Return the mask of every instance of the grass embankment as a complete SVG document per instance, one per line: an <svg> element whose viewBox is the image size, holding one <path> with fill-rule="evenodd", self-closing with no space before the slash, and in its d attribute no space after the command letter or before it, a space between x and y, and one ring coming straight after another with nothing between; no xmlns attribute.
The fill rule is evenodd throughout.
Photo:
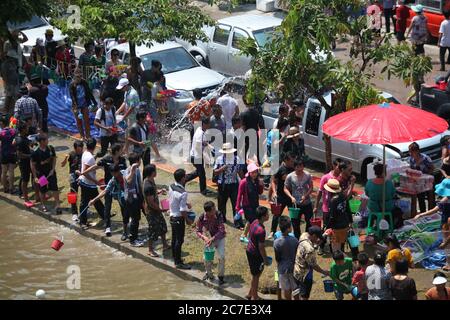
<svg viewBox="0 0 450 320"><path fill-rule="evenodd" d="M226 279L228 285L239 284L249 288L251 277L245 252L245 244L241 243L239 239L241 232L230 224L226 224L227 235L226 240ZM186 227L186 233L183 251L184 260L196 269L204 271L203 258L203 242L196 237L194 225ZM69 184L68 167L61 168L61 162L68 151L63 151L57 153L58 159L57 170L59 187L61 192L62 207L66 209L63 214L70 214L70 206L67 201L67 193L70 189ZM198 183L193 181L187 184L186 188L189 193L188 199L197 215L201 214L203 209L203 203L208 200L216 201L216 197L205 197L199 193ZM276 293L274 275L276 268L276 261L271 266L266 267L260 279L259 290L264 293ZM423 299L424 290L430 287L431 271L415 269L410 274L416 281L420 295ZM314 277L315 282L311 294L311 299L334 299L334 294L324 293L321 275L315 272ZM115 215L112 219L112 230L114 234L120 234L122 230L121 216L118 204L114 200L112 211ZM158 169L156 181L159 186L167 188L173 181L173 174ZM330 255L318 256L319 263L323 268L328 268L331 262ZM147 220L142 216L140 227L141 237L147 233ZM273 241L266 241L267 255L274 257ZM159 240L154 247L158 253L162 252L162 244ZM228 203L228 220L232 219L231 203ZM265 223L267 234L270 233L271 219ZM167 237L171 239L170 225L168 221L168 214L166 219L169 230ZM170 250L164 253L165 257L170 258L171 254ZM98 178L103 177L103 172L99 169ZM20 173L16 167L16 182ZM213 271L218 269L215 263ZM301 225L302 231L304 231L304 224ZM168 196L160 196L161 200ZM31 197L34 192L30 192Z"/></svg>

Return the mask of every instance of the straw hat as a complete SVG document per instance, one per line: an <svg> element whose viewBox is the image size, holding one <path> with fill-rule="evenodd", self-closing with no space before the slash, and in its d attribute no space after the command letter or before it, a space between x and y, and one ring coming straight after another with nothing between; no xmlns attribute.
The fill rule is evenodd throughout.
<svg viewBox="0 0 450 320"><path fill-rule="evenodd" d="M289 130L287 138L289 139L300 136L301 134L298 128L299 127L290 127Z"/></svg>
<svg viewBox="0 0 450 320"><path fill-rule="evenodd" d="M220 153L225 154L229 154L233 153L237 151L237 149L233 148L232 144L230 143L224 143L222 147L223 148L219 150Z"/></svg>
<svg viewBox="0 0 450 320"><path fill-rule="evenodd" d="M328 192L334 193L338 193L342 191L339 181L335 179L330 179L324 187Z"/></svg>
<svg viewBox="0 0 450 320"><path fill-rule="evenodd" d="M441 183L435 186L435 193L440 196L443 197L450 197L450 179L444 179Z"/></svg>

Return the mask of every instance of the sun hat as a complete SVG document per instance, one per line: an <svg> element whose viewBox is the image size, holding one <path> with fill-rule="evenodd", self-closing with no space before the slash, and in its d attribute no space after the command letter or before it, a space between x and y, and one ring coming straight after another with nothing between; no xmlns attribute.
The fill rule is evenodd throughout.
<svg viewBox="0 0 450 320"><path fill-rule="evenodd" d="M58 40L56 44L56 48L58 48L62 46L66 45L66 44L64 39L60 39L62 40Z"/></svg>
<svg viewBox="0 0 450 320"><path fill-rule="evenodd" d="M334 193L338 193L342 191L339 181L335 179L331 179L329 180L328 180L327 184L324 185L324 188L329 192Z"/></svg>
<svg viewBox="0 0 450 320"><path fill-rule="evenodd" d="M287 138L289 139L300 136L301 134L298 128L298 127L293 126L295 127L290 127L289 130Z"/></svg>
<svg viewBox="0 0 450 320"><path fill-rule="evenodd" d="M438 276L434 278L432 282L433 285L439 285L447 283L447 279L445 277L441 276Z"/></svg>
<svg viewBox="0 0 450 320"><path fill-rule="evenodd" d="M450 179L444 179L441 183L435 186L435 193L440 196L443 197L450 197Z"/></svg>
<svg viewBox="0 0 450 320"><path fill-rule="evenodd" d="M423 10L423 6L420 4L416 5L411 6L411 8L414 12L419 13L421 13Z"/></svg>
<svg viewBox="0 0 450 320"><path fill-rule="evenodd" d="M233 148L232 144L230 143L224 143L222 147L223 148L218 151L223 154L228 154L233 153L237 151L237 149Z"/></svg>
<svg viewBox="0 0 450 320"><path fill-rule="evenodd" d="M250 173L251 173L260 169L259 168L255 163L250 163L247 167L247 172Z"/></svg>
<svg viewBox="0 0 450 320"><path fill-rule="evenodd" d="M129 80L125 78L121 78L118 85L117 85L116 89L121 90L121 89L129 84Z"/></svg>

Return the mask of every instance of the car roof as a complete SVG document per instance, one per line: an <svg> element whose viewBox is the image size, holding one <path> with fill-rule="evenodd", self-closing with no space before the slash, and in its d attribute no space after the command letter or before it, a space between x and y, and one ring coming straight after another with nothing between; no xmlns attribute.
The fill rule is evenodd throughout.
<svg viewBox="0 0 450 320"><path fill-rule="evenodd" d="M163 51L169 49L175 48L182 47L181 45L173 41L167 41L163 43L151 42L151 47L147 47L145 44L137 46L136 47L136 56L140 56L151 53ZM120 44L110 48L109 52L110 51L114 49L128 53L129 53L129 44L130 43L127 42Z"/></svg>
<svg viewBox="0 0 450 320"><path fill-rule="evenodd" d="M283 20L279 18L271 16L265 16L250 14L246 14L244 15L240 15L224 18L217 21L221 23L246 29L252 31L264 29L275 26L280 26Z"/></svg>

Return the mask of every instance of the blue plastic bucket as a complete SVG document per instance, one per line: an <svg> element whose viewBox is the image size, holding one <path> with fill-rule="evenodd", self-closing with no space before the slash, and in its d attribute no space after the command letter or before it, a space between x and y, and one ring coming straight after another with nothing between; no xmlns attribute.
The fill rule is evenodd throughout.
<svg viewBox="0 0 450 320"><path fill-rule="evenodd" d="M360 241L359 242L359 237L357 235L353 235L349 237L348 236L348 241L351 248L355 248L359 247Z"/></svg>
<svg viewBox="0 0 450 320"><path fill-rule="evenodd" d="M353 298L357 298L358 296L358 289L356 286L352 287L351 292L351 293L353 297Z"/></svg>
<svg viewBox="0 0 450 320"><path fill-rule="evenodd" d="M333 292L334 290L334 284L333 280L332 280L326 279L328 280L323 280L324 287L324 291L328 293Z"/></svg>

